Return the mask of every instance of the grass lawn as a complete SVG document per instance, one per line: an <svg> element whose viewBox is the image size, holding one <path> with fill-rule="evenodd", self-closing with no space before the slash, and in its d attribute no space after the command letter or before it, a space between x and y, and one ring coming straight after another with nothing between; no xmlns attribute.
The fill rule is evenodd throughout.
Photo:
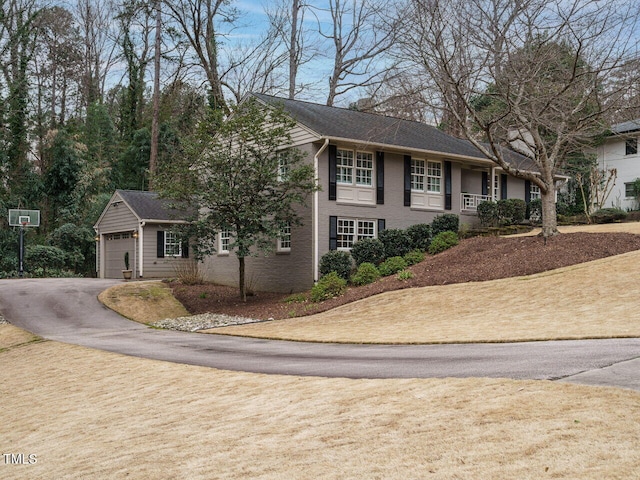
<svg viewBox="0 0 640 480"><path fill-rule="evenodd" d="M82 479L93 478L172 479L480 479L636 479L640 470L640 392L543 381L516 381L500 379L443 379L359 380L275 376L241 373L134 358L36 338L10 325L0 325L0 452L37 460L29 465L15 465L0 455L0 479ZM605 319L624 315L635 329L639 318L633 315L639 292L632 290L640 272L628 270L640 257L629 255L546 274L554 284L553 294L541 293L550 306L536 319L526 315L501 320L495 315L483 322L481 311L499 303L512 312L525 312L528 304L516 305L509 288L537 296L536 278L464 286L456 312L433 324L441 339L420 326L426 317L411 323L410 315L398 313L422 296L437 299L443 290L426 291L407 299L375 298L379 305L356 318L363 309L356 305L352 313L317 319L306 327L335 339L364 320L370 323L358 331L360 340L381 321L367 318L388 307L393 315L396 330L409 329L422 341L442 341L467 334L469 338L488 338L488 330L512 332L504 337L540 334L543 323L553 322L579 336L603 328L595 312L606 312ZM602 277L608 273L623 277L625 288L608 290ZM586 288L569 290L567 278L581 284L593 280ZM608 294L608 311L599 310L597 299ZM303 331L295 319L285 322L293 331ZM485 326L468 333L475 322ZM345 325L339 317L353 315ZM371 333L370 342L383 333ZM481 289L470 296L469 287Z"/></svg>

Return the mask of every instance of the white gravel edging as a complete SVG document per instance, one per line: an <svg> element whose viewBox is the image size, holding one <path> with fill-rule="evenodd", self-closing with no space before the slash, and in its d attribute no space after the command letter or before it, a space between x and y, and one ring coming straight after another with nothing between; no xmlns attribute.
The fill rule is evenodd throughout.
<svg viewBox="0 0 640 480"><path fill-rule="evenodd" d="M151 323L150 325L154 327L182 331L194 332L200 330L212 328L260 322L265 321L256 319L220 314L207 313L192 316L173 318L168 318Z"/></svg>

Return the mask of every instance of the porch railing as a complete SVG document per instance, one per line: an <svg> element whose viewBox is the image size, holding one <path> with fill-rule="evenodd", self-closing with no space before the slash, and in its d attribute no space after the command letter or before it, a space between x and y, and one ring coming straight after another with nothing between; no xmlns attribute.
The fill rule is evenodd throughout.
<svg viewBox="0 0 640 480"><path fill-rule="evenodd" d="M477 207L481 202L486 201L490 201L491 197L487 195L472 194L466 193L461 193L461 209L464 211L477 211Z"/></svg>

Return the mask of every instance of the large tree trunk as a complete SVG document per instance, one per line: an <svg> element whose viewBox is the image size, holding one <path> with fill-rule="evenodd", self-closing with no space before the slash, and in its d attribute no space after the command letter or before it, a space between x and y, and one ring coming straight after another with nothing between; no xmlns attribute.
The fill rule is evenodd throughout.
<svg viewBox="0 0 640 480"><path fill-rule="evenodd" d="M239 287L240 297L243 302L246 302L246 298L245 277L245 258L238 256L239 264Z"/></svg>
<svg viewBox="0 0 640 480"><path fill-rule="evenodd" d="M542 217L542 235L545 239L554 236L558 234L555 198L555 189L549 189L546 193L542 193L541 197Z"/></svg>

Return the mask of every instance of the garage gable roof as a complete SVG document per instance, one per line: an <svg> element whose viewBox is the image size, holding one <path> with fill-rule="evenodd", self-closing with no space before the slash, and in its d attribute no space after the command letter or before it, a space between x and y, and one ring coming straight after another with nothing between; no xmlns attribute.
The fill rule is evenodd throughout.
<svg viewBox="0 0 640 480"><path fill-rule="evenodd" d="M186 222L190 212L186 209L174 208L171 200L159 197L156 192L128 190L116 190L116 194L124 201L131 210L141 221L162 222Z"/></svg>

